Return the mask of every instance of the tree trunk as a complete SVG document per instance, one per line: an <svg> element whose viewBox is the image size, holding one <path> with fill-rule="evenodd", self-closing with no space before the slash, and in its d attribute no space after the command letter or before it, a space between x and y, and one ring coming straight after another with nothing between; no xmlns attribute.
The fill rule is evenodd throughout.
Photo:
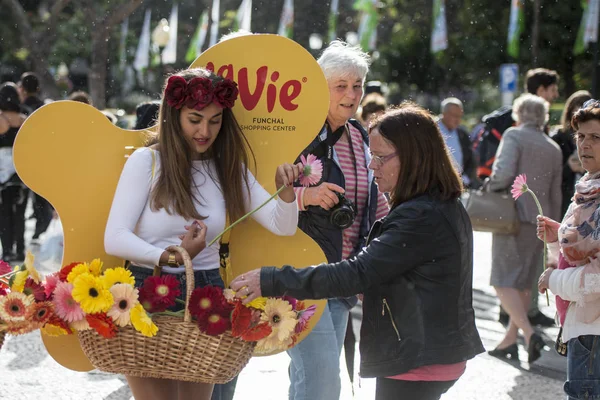
<svg viewBox="0 0 600 400"><path fill-rule="evenodd" d="M537 68L539 60L539 40L540 20L540 16L541 0L534 0L534 14L532 30L531 48L532 58L532 66Z"/></svg>
<svg viewBox="0 0 600 400"><path fill-rule="evenodd" d="M103 109L106 108L106 90L107 62L109 57L108 44L108 38L106 38L102 31L97 33L92 32L92 42L91 65L88 75L88 83L94 106L99 109Z"/></svg>
<svg viewBox="0 0 600 400"><path fill-rule="evenodd" d="M109 43L110 35L114 26L120 23L140 6L146 0L127 0L129 1L119 3L107 10L97 8L103 6L95 1L87 1L88 17L91 21L95 21L96 30L92 32L92 41L91 66L88 75L88 83L93 103L96 108L101 109L106 108L106 82L109 57Z"/></svg>

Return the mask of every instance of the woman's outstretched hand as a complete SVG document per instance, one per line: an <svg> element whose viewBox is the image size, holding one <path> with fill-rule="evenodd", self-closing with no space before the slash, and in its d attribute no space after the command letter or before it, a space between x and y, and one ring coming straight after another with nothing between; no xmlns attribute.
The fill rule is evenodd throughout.
<svg viewBox="0 0 600 400"><path fill-rule="evenodd" d="M187 233L179 236L182 241L180 245L182 247L187 251L191 259L194 259L206 246L206 239L207 229L205 224L201 221L194 221L191 226L187 226L183 227L187 230Z"/></svg>
<svg viewBox="0 0 600 400"><path fill-rule="evenodd" d="M560 223L550 218L541 215L537 215L537 236L540 240L544 240L544 230L546 234L546 242L551 243L558 241L558 230L560 226Z"/></svg>
<svg viewBox="0 0 600 400"><path fill-rule="evenodd" d="M295 195L293 189L293 183L299 178L302 167L302 163L294 164L286 164L278 165L276 172L275 181L277 190L284 186L286 187L279 193L279 197L284 201L288 203L295 201Z"/></svg>
<svg viewBox="0 0 600 400"><path fill-rule="evenodd" d="M254 269L235 278L231 283L230 288L236 292L236 297L242 299L242 303L246 304L257 298L262 296L260 284L260 269Z"/></svg>

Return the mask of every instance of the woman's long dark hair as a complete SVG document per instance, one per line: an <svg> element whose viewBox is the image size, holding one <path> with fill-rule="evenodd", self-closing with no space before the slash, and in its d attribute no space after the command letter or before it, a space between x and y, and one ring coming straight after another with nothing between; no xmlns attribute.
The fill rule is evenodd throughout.
<svg viewBox="0 0 600 400"><path fill-rule="evenodd" d="M192 190L192 148L184 136L180 121L180 110L168 105L163 92L163 97L159 114L158 147L160 155L161 167L157 183L152 191L151 206L154 210L163 208L170 214L175 213L187 219L203 219L207 217L199 215L194 204L198 200ZM214 142L209 150L215 162L219 182L225 201L227 213L230 221L234 221L245 215L245 189L249 193L248 169L252 160L252 168L256 164L253 152L230 108L223 108L222 126ZM183 77L187 81L197 77L209 78L213 84L224 79L206 70L198 68L185 70L174 75Z"/></svg>
<svg viewBox="0 0 600 400"><path fill-rule="evenodd" d="M400 169L397 182L390 194L390 204L394 207L419 195L427 193L442 201L458 198L463 190L462 179L452 163L451 156L440 131L431 114L416 104L409 102L404 102L397 108L387 111L379 116L372 122L369 131L377 128L381 135L395 147L400 161Z"/></svg>

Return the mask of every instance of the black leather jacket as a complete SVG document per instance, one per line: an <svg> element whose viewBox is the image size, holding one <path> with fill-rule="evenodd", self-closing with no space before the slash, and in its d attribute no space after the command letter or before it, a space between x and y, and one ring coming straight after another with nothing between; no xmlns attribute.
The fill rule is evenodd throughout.
<svg viewBox="0 0 600 400"><path fill-rule="evenodd" d="M266 267L261 270L261 287L263 296L289 295L301 299L317 299L348 296L364 292L360 347L361 357L361 377L385 377L404 373L420 366L455 363L467 360L484 351L475 323L472 301L473 238L469 217L459 200L442 202L429 195L422 195L397 206L384 218L374 225L369 236L369 245L355 257L344 261L298 270L288 266L281 269Z"/></svg>

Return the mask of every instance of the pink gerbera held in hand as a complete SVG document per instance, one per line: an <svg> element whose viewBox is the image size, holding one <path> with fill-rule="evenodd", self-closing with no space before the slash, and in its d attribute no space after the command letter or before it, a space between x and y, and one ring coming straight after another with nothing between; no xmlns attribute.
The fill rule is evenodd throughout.
<svg viewBox="0 0 600 400"><path fill-rule="evenodd" d="M321 161L313 154L309 154L306 158L303 154L301 157L301 162L303 166L299 179L300 184L305 187L317 184L321 180L323 168Z"/></svg>
<svg viewBox="0 0 600 400"><path fill-rule="evenodd" d="M517 176L512 186L511 193L514 200L516 200L523 194L527 193L528 189L527 183L527 179L525 174L522 174Z"/></svg>

